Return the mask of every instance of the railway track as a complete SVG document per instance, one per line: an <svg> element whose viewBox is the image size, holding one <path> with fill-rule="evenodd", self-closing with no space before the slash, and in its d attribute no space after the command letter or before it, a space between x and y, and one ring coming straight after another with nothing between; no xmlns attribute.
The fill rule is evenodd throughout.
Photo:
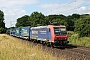
<svg viewBox="0 0 90 60"><path fill-rule="evenodd" d="M62 57L66 59L64 60L90 60L90 48L82 47L80 46L68 45L69 46L64 49L60 48L56 48L45 46L44 46L41 44L37 43L33 43L33 42L20 39L23 43L27 43L31 45L33 46L31 47L35 47L36 46L43 51L47 53L49 53L56 57L58 57L58 59L55 60L59 60L59 58L62 58Z"/></svg>
<svg viewBox="0 0 90 60"><path fill-rule="evenodd" d="M67 60L90 60L90 49L89 48L81 47L76 47L78 48L74 47L71 47L71 49L69 48L70 49L67 48L63 49L55 48L45 47L47 48L43 47L43 50L46 49L46 51L50 52L52 55L58 57L58 58L63 57Z"/></svg>

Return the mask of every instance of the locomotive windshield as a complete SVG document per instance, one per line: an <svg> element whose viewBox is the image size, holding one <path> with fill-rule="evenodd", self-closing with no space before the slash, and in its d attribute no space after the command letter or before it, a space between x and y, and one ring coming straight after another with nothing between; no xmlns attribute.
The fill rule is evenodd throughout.
<svg viewBox="0 0 90 60"><path fill-rule="evenodd" d="M55 27L54 26L54 31L55 35L66 35L67 34L66 29L67 28Z"/></svg>

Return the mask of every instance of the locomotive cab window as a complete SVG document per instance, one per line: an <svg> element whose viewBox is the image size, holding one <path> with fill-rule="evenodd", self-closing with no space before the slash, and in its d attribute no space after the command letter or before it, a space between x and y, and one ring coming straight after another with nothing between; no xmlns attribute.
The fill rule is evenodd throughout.
<svg viewBox="0 0 90 60"><path fill-rule="evenodd" d="M55 27L54 26L54 31L55 35L66 35L67 34L66 29L67 28Z"/></svg>

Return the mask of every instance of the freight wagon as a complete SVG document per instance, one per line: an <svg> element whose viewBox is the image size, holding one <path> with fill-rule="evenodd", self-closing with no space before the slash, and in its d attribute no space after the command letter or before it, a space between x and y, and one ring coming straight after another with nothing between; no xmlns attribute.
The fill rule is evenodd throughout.
<svg viewBox="0 0 90 60"><path fill-rule="evenodd" d="M11 36L15 36L16 30L15 29L17 28L11 28L10 30L10 34Z"/></svg>
<svg viewBox="0 0 90 60"><path fill-rule="evenodd" d="M20 38L26 39L30 39L30 26L26 27L21 27L21 30L20 33L21 31Z"/></svg>
<svg viewBox="0 0 90 60"><path fill-rule="evenodd" d="M9 28L6 32L6 34L10 34L10 30Z"/></svg>

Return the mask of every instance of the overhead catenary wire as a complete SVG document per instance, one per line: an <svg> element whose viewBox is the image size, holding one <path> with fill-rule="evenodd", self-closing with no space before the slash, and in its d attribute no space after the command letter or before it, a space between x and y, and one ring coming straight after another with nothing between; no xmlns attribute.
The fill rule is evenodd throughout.
<svg viewBox="0 0 90 60"><path fill-rule="evenodd" d="M78 9L84 6L89 6L90 4L86 4L88 5L85 5L77 7L67 10L66 10L62 12L59 13L68 12L69 12L69 11Z"/></svg>
<svg viewBox="0 0 90 60"><path fill-rule="evenodd" d="M85 6L89 6L90 4L86 4L86 5L81 6L70 9L67 10L67 9L61 12L58 13L61 13L70 12L70 11L78 9L84 6L85 8ZM74 1L73 1L61 6L61 7L66 6L68 5L66 4L70 4L78 1L76 0ZM50 10L53 12L55 10ZM55 8L58 9L60 8Z"/></svg>
<svg viewBox="0 0 90 60"><path fill-rule="evenodd" d="M65 4L63 4L59 7L67 6L69 4L74 3L78 0L73 0L75 1L71 1ZM55 10L52 10L54 9L50 10L52 12ZM56 8L56 9L60 9L58 8L60 7Z"/></svg>

